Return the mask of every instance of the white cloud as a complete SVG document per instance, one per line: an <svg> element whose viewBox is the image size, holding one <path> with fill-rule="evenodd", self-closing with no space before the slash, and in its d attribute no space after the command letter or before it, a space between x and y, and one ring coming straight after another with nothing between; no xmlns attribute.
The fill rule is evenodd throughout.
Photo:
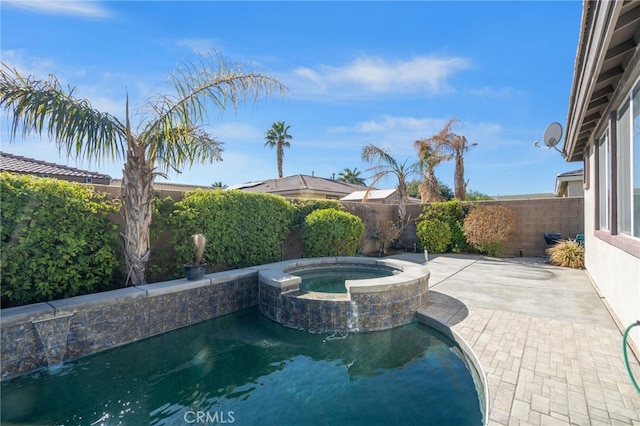
<svg viewBox="0 0 640 426"><path fill-rule="evenodd" d="M183 38L176 41L175 43L178 47L187 48L193 53L200 55L205 55L210 53L214 51L221 51L221 44L218 40L206 38Z"/></svg>
<svg viewBox="0 0 640 426"><path fill-rule="evenodd" d="M4 0L5 4L13 7L27 10L38 13L80 16L94 18L105 18L109 17L113 14L101 5L99 1L53 0L40 0L34 1L12 0Z"/></svg>
<svg viewBox="0 0 640 426"><path fill-rule="evenodd" d="M321 65L315 69L304 67L297 68L282 79L291 88L294 96L311 97L326 95L341 98L347 98L398 94L405 95L409 94L432 95L448 92L454 90L447 81L450 76L470 66L469 62L465 59L460 57L415 57L409 60L401 61L391 61L378 57L363 56L344 66L335 66Z"/></svg>

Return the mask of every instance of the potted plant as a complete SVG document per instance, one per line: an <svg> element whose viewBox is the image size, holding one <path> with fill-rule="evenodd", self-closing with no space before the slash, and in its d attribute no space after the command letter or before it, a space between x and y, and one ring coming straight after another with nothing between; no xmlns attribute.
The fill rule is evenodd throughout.
<svg viewBox="0 0 640 426"><path fill-rule="evenodd" d="M185 273L185 277L189 280L193 281L202 279L206 271L207 264L205 263L203 258L206 239L203 234L196 234L192 236L195 247L195 257L193 263L187 263L184 265Z"/></svg>

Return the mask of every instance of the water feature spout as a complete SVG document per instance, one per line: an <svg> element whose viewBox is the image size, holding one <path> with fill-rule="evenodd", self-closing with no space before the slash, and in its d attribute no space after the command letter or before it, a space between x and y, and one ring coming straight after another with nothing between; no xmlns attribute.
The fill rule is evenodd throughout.
<svg viewBox="0 0 640 426"><path fill-rule="evenodd" d="M67 351L67 339L70 327L71 317L75 314L65 314L43 319L32 322L44 348L47 361L47 366L50 367L61 363L66 355Z"/></svg>

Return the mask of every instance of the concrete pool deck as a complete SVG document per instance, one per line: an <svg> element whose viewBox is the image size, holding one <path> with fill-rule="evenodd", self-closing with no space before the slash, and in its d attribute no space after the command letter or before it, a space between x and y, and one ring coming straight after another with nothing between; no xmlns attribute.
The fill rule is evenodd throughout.
<svg viewBox="0 0 640 426"><path fill-rule="evenodd" d="M547 265L542 258L499 259L468 255L431 255L428 264L431 273L428 302L419 312L446 324L464 338L478 356L486 374L489 391L489 425L566 425L627 424L640 425L640 396L634 389L624 364L622 350L622 334L591 283L585 271ZM422 254L407 253L390 257L421 263L425 262ZM629 350L629 357L636 380L640 379L640 365Z"/></svg>

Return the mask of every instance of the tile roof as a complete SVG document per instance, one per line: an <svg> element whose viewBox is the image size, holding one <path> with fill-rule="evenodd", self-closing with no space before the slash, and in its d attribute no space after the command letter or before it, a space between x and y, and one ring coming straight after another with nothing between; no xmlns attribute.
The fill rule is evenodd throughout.
<svg viewBox="0 0 640 426"><path fill-rule="evenodd" d="M309 190L321 192L325 192L340 193L346 195L358 190L362 190L363 186L343 182L327 178L299 174L282 178L250 182L232 186L228 189L236 189L260 192L277 193L275 194L304 190Z"/></svg>
<svg viewBox="0 0 640 426"><path fill-rule="evenodd" d="M40 176L45 175L100 179L112 179L109 175L102 174L97 172L83 170L29 158L2 152L0 152L0 170L5 171L26 174L31 174Z"/></svg>

